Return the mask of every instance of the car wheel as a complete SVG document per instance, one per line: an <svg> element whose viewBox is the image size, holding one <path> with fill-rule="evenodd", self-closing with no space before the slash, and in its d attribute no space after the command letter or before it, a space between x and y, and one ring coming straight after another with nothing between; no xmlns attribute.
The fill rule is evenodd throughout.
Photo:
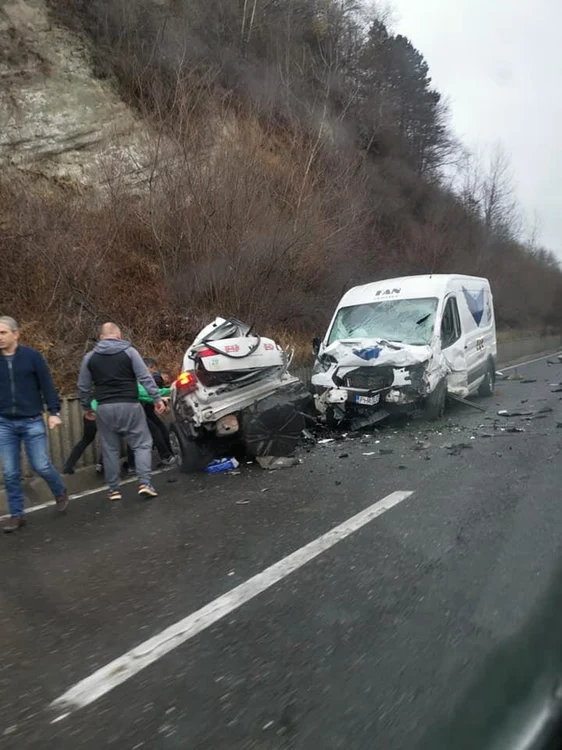
<svg viewBox="0 0 562 750"><path fill-rule="evenodd" d="M442 379L438 384L434 390L426 398L424 406L424 411L426 419L430 421L436 421L442 418L445 411L445 407L447 391L447 383L446 379Z"/></svg>
<svg viewBox="0 0 562 750"><path fill-rule="evenodd" d="M484 379L480 385L478 391L479 395L483 397L489 397L494 395L495 385L495 367L492 361L489 361L486 373Z"/></svg>
<svg viewBox="0 0 562 750"><path fill-rule="evenodd" d="M280 392L264 399L243 412L241 438L248 455L253 457L268 456L292 456L302 438L302 432L306 424L305 417L300 409L293 403L286 400L287 396Z"/></svg>
<svg viewBox="0 0 562 750"><path fill-rule="evenodd" d="M184 435L181 429L175 424L171 424L169 434L170 442L177 465L181 472L186 473L191 473L201 471L206 467L211 459L208 451L197 441Z"/></svg>

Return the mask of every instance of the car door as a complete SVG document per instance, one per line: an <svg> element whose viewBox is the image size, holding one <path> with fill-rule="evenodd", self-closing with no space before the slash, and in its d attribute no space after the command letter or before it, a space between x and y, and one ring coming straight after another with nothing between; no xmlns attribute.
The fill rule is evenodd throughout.
<svg viewBox="0 0 562 750"><path fill-rule="evenodd" d="M456 296L452 294L446 298L441 319L440 333L441 347L442 354L450 370L448 378L448 389L454 393L462 395L467 393L467 372L465 348L465 344Z"/></svg>

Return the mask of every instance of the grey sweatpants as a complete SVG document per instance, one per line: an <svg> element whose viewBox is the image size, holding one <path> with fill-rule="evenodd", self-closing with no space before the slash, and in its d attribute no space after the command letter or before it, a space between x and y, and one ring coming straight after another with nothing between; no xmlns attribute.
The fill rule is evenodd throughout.
<svg viewBox="0 0 562 750"><path fill-rule="evenodd" d="M135 467L140 483L150 484L150 479L152 463L152 438L147 423L145 414L141 403L117 403L99 404L97 411L97 422L102 452L105 477L111 492L119 487L120 467L120 441L122 437L126 439L135 456Z"/></svg>

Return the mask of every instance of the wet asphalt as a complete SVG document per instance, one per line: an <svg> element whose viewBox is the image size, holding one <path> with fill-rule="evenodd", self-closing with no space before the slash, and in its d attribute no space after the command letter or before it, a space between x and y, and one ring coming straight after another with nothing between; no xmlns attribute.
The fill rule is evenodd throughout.
<svg viewBox="0 0 562 750"><path fill-rule="evenodd" d="M415 749L431 726L451 714L488 654L519 628L533 610L558 560L562 522L561 481L562 399L551 385L562 381L562 365L542 361L517 370L526 380L499 381L495 398L475 401L488 409L485 414L457 404L434 426L418 420L303 449L299 467L269 473L247 464L236 474L184 476L172 471L154 478L161 497L152 501L139 501L132 485L125 486L123 502L111 505L103 494L76 500L65 517L55 517L49 509L32 514L27 529L0 540L0 746L8 750L99 748L171 750ZM53 724L50 703L84 677L396 490L413 491L413 495L88 706ZM498 417L500 409L532 411L532 417Z"/></svg>

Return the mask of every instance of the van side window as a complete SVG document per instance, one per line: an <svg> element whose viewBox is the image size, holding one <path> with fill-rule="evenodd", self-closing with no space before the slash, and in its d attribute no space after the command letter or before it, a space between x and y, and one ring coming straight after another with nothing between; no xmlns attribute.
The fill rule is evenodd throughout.
<svg viewBox="0 0 562 750"><path fill-rule="evenodd" d="M457 303L455 297L450 297L447 301L443 314L441 326L441 341L442 349L449 347L460 338L461 332L460 320Z"/></svg>

